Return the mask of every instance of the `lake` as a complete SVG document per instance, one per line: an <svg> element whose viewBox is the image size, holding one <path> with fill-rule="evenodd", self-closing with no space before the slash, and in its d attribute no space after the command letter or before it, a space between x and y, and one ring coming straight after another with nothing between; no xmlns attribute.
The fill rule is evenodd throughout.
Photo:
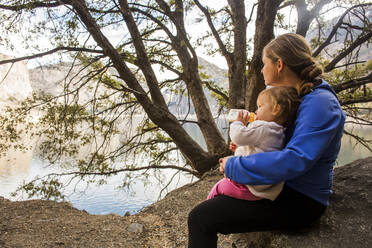
<svg viewBox="0 0 372 248"><path fill-rule="evenodd" d="M124 179L125 173L110 177L105 185L90 185L88 186L84 183L76 184L74 183L69 185L64 192L66 195L66 200L72 203L77 209L84 210L92 214L104 214L115 213L123 216L127 212L133 214L150 204L165 196L167 192L191 182L196 182L196 178L185 173L177 173L175 176L176 171L168 169L158 173L152 174L147 181L136 180L129 188L118 188ZM35 156L31 153L26 153L16 152L10 156L9 160L0 160L0 196L13 200L24 200L28 199L27 195L21 195L13 198L11 194L22 182L32 180L35 176L40 176L55 172L60 172L62 169L49 167L47 162ZM368 150L360 145L356 144L352 138L344 135L341 150L337 162L337 166L346 164L360 158L364 158L372 155ZM205 145L200 132L193 124L189 124L186 129L195 139L203 145ZM356 128L357 133L366 138L372 139L372 128ZM173 176L171 184L164 190L163 189ZM221 126L227 123L220 123ZM226 138L226 130L224 134Z"/></svg>

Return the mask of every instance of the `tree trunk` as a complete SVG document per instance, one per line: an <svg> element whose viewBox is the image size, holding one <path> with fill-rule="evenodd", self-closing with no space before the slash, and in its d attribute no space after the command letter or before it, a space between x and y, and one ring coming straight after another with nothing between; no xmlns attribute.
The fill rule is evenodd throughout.
<svg viewBox="0 0 372 248"><path fill-rule="evenodd" d="M274 36L273 28L276 15L278 7L283 0L260 0L258 6L257 10L256 29L254 39L254 53L249 67L246 94L246 98L245 102L246 108L250 111L255 111L256 107L256 102L258 94L265 88L264 80L262 75L261 70L263 66L262 59L262 52L264 47Z"/></svg>
<svg viewBox="0 0 372 248"><path fill-rule="evenodd" d="M314 20L314 18L318 16L320 11L324 5L330 2L330 0L322 0L315 4L315 6L310 11L306 8L308 8L308 4L306 4L305 0L297 0L295 3L295 7L296 5L298 19L296 33L301 35L305 37L312 21Z"/></svg>
<svg viewBox="0 0 372 248"><path fill-rule="evenodd" d="M244 98L246 85L247 80L245 75L247 55L246 54L246 31L247 21L245 15L245 5L243 0L238 1L236 0L228 0L229 4L231 8L234 30L234 44L233 59L230 61L229 66L228 74L229 80L229 97L228 108L244 108L245 106Z"/></svg>

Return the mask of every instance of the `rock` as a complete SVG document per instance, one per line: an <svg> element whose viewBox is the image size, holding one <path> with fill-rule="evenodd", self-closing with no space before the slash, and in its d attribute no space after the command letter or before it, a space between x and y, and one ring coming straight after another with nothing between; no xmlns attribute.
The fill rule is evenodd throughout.
<svg viewBox="0 0 372 248"><path fill-rule="evenodd" d="M143 232L143 225L138 223L132 223L132 225L131 223L127 229L128 232L141 233Z"/></svg>
<svg viewBox="0 0 372 248"><path fill-rule="evenodd" d="M237 248L268 247L285 248L294 247L311 248L315 247L330 248L336 247L339 248L361 248L370 247L372 243L372 196L371 192L372 186L372 157L359 160L344 166L335 169L334 182L333 190L334 194L330 200L330 206L318 222L307 228L290 232L263 232L239 234L231 235L233 246Z"/></svg>
<svg viewBox="0 0 372 248"><path fill-rule="evenodd" d="M125 216L130 216L131 215L129 211L126 211L124 215Z"/></svg>

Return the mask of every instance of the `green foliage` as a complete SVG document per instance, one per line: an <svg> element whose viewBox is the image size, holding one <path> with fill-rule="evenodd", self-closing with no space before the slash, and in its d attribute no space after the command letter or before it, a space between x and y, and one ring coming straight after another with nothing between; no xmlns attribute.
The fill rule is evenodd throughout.
<svg viewBox="0 0 372 248"><path fill-rule="evenodd" d="M36 197L37 197L49 200L63 200L65 196L61 193L61 189L62 191L64 185L61 183L56 179L41 179L37 180L38 178L18 188L18 191L22 190L26 193L27 193L29 198ZM14 192L13 196L17 195Z"/></svg>
<svg viewBox="0 0 372 248"><path fill-rule="evenodd" d="M372 71L372 60L368 61L368 62L351 66L347 69L335 69L325 75L325 79L332 85L337 86L341 82L351 81L351 80L365 76L367 71L367 73ZM371 98L372 94L371 93L371 88L361 85L363 86L358 86L350 88L346 90L339 92L338 95L340 102L348 102L346 101L361 99L359 100ZM363 104L357 103L353 105L362 106Z"/></svg>
<svg viewBox="0 0 372 248"><path fill-rule="evenodd" d="M226 96L228 95L228 91L225 89L219 86L213 81L208 81L208 89L212 89L214 90L210 90L210 94L217 102L219 106L227 106L227 99L221 95L223 94Z"/></svg>
<svg viewBox="0 0 372 248"><path fill-rule="evenodd" d="M8 151L12 149L17 149L24 150L27 148L18 142L21 139L23 131L22 130L18 131L16 129L17 126L16 123L21 121L18 118L17 120L15 114L12 110L8 109L2 113L4 114L0 116L0 124L3 128L2 132L0 134L0 156L5 156Z"/></svg>
<svg viewBox="0 0 372 248"><path fill-rule="evenodd" d="M288 31L293 32L295 31L294 27L295 27L294 25L290 25L290 24L286 22L286 16L283 14L279 12L278 11L276 18L275 27L280 28L286 30L290 30Z"/></svg>

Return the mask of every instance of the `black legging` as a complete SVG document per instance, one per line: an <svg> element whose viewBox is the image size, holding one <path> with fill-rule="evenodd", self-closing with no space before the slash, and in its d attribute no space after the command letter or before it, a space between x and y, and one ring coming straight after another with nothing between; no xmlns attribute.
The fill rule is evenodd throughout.
<svg viewBox="0 0 372 248"><path fill-rule="evenodd" d="M225 234L284 229L306 226L320 217L326 209L326 206L296 191L285 185L282 191L275 201L266 200L252 201L241 200L225 196L218 196L212 199L204 201L193 209L189 214L188 220L189 236L189 242L188 247L193 248L198 247L202 248L217 247L217 233Z"/></svg>

